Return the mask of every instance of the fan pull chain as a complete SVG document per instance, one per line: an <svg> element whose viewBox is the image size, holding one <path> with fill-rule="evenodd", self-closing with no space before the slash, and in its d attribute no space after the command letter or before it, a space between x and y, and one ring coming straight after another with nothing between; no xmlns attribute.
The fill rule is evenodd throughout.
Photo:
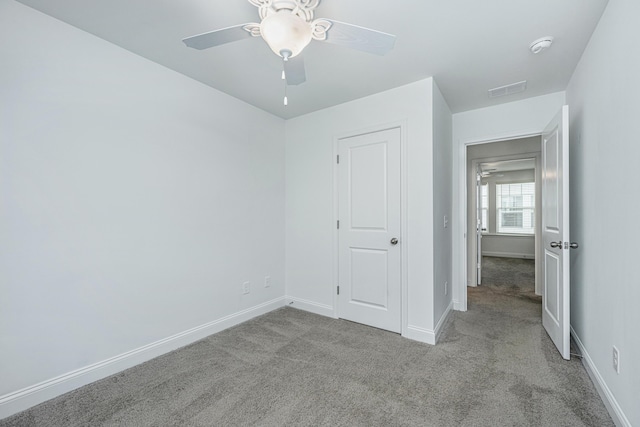
<svg viewBox="0 0 640 427"><path fill-rule="evenodd" d="M284 67L285 66L284 62L287 61L287 58L284 58L283 61L283 69L281 77L284 83L284 106L288 106L287 88L286 75Z"/></svg>

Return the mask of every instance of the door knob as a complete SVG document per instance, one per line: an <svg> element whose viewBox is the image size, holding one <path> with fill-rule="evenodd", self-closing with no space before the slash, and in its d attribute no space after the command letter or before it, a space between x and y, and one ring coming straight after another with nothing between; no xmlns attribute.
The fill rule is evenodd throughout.
<svg viewBox="0 0 640 427"><path fill-rule="evenodd" d="M396 238L392 238L390 241L391 244L393 245L397 245L398 241L398 239Z"/></svg>
<svg viewBox="0 0 640 427"><path fill-rule="evenodd" d="M574 242L571 242L569 246L571 249L575 249L579 248L579 247L578 243Z"/></svg>
<svg viewBox="0 0 640 427"><path fill-rule="evenodd" d="M553 248L561 248L562 244L562 242L561 241L557 242L552 242L554 241L550 242L550 246Z"/></svg>

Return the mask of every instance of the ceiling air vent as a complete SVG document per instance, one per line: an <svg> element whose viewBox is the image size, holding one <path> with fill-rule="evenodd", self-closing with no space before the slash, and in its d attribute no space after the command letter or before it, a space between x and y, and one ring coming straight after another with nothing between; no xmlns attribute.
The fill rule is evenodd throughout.
<svg viewBox="0 0 640 427"><path fill-rule="evenodd" d="M527 80L507 85L488 90L489 98L494 98L524 92L526 89Z"/></svg>

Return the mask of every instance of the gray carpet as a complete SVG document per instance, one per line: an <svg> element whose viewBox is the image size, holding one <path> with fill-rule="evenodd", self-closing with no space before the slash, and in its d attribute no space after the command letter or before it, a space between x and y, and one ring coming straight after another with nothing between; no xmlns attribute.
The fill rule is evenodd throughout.
<svg viewBox="0 0 640 427"><path fill-rule="evenodd" d="M349 426L606 426L613 424L579 360L563 361L541 328L539 303L488 287L469 288L469 312L454 312L439 344L435 347L405 339L397 335L354 323L326 318L291 308L283 308L113 376L81 388L1 421L0 426Z"/></svg>
<svg viewBox="0 0 640 427"><path fill-rule="evenodd" d="M530 259L495 257L483 256L482 261L482 286L486 286L491 287L498 291L523 298L528 298L540 301L542 297L535 295L535 260Z"/></svg>

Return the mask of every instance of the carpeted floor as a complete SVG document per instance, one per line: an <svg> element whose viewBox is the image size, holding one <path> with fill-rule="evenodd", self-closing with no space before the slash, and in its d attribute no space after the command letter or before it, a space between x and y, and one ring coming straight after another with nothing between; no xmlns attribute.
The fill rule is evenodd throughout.
<svg viewBox="0 0 640 427"><path fill-rule="evenodd" d="M541 297L535 294L535 260L531 259L496 257L483 256L482 263L482 286L486 286L491 287L500 292L524 298L529 298L541 302Z"/></svg>
<svg viewBox="0 0 640 427"><path fill-rule="evenodd" d="M396 334L345 321L332 319L289 308L280 309L113 376L89 385L1 421L0 426L354 426L607 426L613 424L579 360L563 361L541 327L539 303L490 286L469 289L469 312L453 312L439 344L432 346L405 339Z"/></svg>

